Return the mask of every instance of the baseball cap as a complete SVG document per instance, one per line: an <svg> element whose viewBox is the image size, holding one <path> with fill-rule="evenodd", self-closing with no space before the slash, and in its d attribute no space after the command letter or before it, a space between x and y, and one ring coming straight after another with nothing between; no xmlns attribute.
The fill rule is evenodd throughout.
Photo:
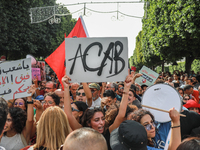
<svg viewBox="0 0 200 150"><path fill-rule="evenodd" d="M37 96L35 99L38 100L44 100L44 96L42 95Z"/></svg>
<svg viewBox="0 0 200 150"><path fill-rule="evenodd" d="M191 99L187 101L185 105L182 105L186 108L188 108L188 109L193 107L194 108L199 108L200 110L200 104L195 101Z"/></svg>
<svg viewBox="0 0 200 150"><path fill-rule="evenodd" d="M98 90L100 90L100 88L99 84L95 83L90 83L89 86L89 88L94 88Z"/></svg>
<svg viewBox="0 0 200 150"><path fill-rule="evenodd" d="M148 140L147 137L147 133L144 127L139 123L135 121L131 120L127 120L123 122L122 122L119 127L111 132L110 139L110 143L112 150L147 150L147 144Z"/></svg>

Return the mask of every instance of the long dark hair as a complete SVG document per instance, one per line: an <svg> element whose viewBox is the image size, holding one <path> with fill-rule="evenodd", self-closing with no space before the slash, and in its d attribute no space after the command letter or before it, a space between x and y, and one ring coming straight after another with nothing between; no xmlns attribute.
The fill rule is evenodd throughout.
<svg viewBox="0 0 200 150"><path fill-rule="evenodd" d="M102 112L105 117L105 114L103 110L102 111L101 107L91 107L87 109L84 114L82 118L82 126L85 127L90 127L90 125L89 125L91 121L92 118L96 112Z"/></svg>
<svg viewBox="0 0 200 150"><path fill-rule="evenodd" d="M86 103L81 101L75 101L77 102L72 102L77 106L78 110L83 112L82 116L79 117L80 123L81 123L82 118L84 114L88 107Z"/></svg>

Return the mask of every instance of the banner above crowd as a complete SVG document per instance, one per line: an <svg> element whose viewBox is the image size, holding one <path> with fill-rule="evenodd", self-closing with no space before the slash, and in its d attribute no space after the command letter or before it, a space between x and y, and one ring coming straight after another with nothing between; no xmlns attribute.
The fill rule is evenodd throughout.
<svg viewBox="0 0 200 150"><path fill-rule="evenodd" d="M127 38L123 37L107 37L103 38L66 38L65 41L66 66L67 75L69 75L73 82L95 82L118 81L124 81L128 73L128 45Z"/></svg>
<svg viewBox="0 0 200 150"><path fill-rule="evenodd" d="M32 84L31 71L31 59L29 58L27 59L23 59L15 61L1 63L0 66L0 97L4 98L6 100L14 99L17 98L30 96L31 95L27 93L30 85Z"/></svg>

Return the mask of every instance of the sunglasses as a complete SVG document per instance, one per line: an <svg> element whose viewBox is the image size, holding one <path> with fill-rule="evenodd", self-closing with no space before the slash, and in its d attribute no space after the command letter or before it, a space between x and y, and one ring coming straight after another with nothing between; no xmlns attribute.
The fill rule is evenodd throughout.
<svg viewBox="0 0 200 150"><path fill-rule="evenodd" d="M21 102L17 103L19 102L15 102L15 105L19 105L20 106L25 105Z"/></svg>
<svg viewBox="0 0 200 150"><path fill-rule="evenodd" d="M79 112L81 110L76 109L72 107L71 106L72 112L75 111Z"/></svg>
<svg viewBox="0 0 200 150"><path fill-rule="evenodd" d="M149 131L154 127L156 127L155 123L153 121L153 123L145 125L145 128Z"/></svg>
<svg viewBox="0 0 200 150"><path fill-rule="evenodd" d="M186 99L183 100L190 100L188 99L184 98Z"/></svg>
<svg viewBox="0 0 200 150"><path fill-rule="evenodd" d="M83 95L81 96L86 96L85 93L83 93L77 92L76 95L78 96Z"/></svg>

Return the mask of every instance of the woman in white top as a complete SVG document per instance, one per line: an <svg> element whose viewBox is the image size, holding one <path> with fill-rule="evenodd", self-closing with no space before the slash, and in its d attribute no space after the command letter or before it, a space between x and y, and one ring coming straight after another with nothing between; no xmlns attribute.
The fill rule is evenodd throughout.
<svg viewBox="0 0 200 150"><path fill-rule="evenodd" d="M0 145L1 146L5 147L6 150L18 150L25 147L29 143L30 139L30 135L32 130L33 124L33 104L32 97L33 96L29 96L27 102L28 107L27 108L27 114L25 111L18 107L14 107L9 109L9 112L7 116L7 120L3 131L4 133L4 135L1 140ZM34 94L36 89L34 85L33 84L29 90L29 92L32 95Z"/></svg>

